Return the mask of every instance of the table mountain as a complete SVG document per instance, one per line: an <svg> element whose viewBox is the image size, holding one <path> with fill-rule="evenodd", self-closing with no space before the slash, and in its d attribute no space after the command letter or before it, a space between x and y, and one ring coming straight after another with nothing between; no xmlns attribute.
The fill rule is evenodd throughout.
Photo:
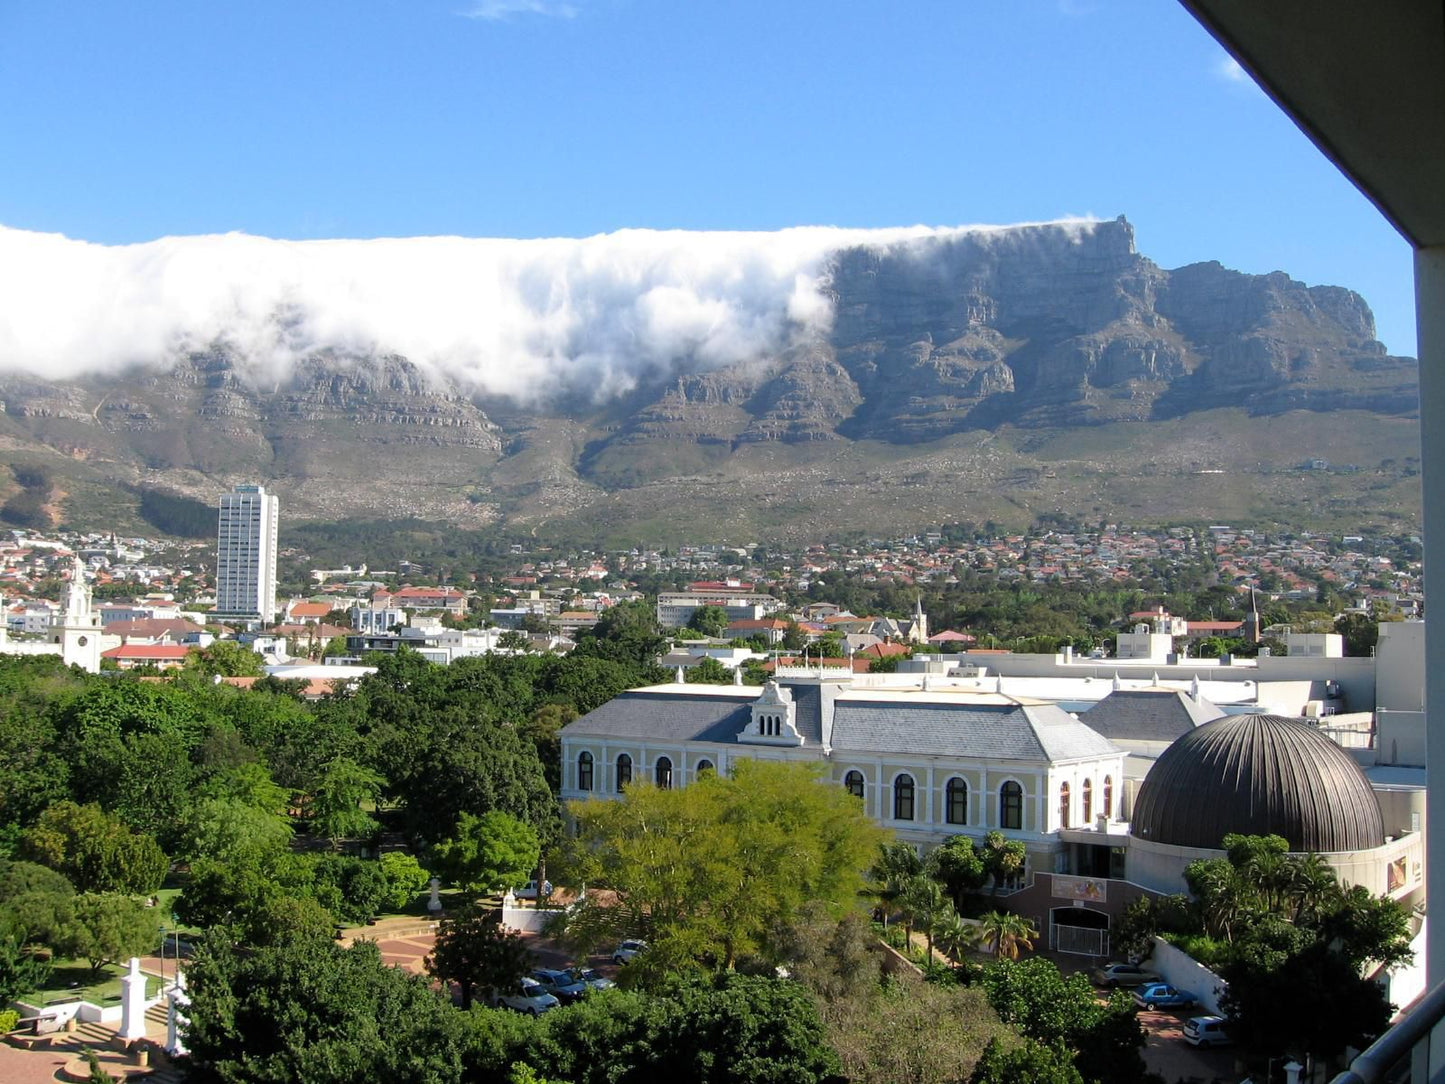
<svg viewBox="0 0 1445 1084"><path fill-rule="evenodd" d="M233 481L260 481L282 493L288 518L418 518L590 532L601 538L827 533L842 528L874 531L959 518L1021 519L1046 509L1150 519L1280 515L1330 512L1411 519L1417 514L1411 451L1417 430L1416 363L1385 354L1364 299L1340 286L1306 286L1283 273L1245 275L1210 261L1166 271L1135 251L1132 227L1123 218L1084 229L1041 225L841 249L829 258L826 282L832 317L771 352L707 371L688 360L602 404L573 396L534 406L480 393L399 356L308 355L278 382L262 387L223 344L126 374L56 382L13 374L0 377L0 446L11 464L45 463L60 480L62 517L77 524L123 522L147 487L209 501ZM1298 464L1320 458L1355 469L1320 473L1301 486Z"/></svg>

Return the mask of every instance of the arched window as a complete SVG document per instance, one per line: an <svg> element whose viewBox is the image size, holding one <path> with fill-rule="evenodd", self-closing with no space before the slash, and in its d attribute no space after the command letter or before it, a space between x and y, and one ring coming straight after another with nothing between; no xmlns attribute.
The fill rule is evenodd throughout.
<svg viewBox="0 0 1445 1084"><path fill-rule="evenodd" d="M1059 818L1061 827L1066 828L1070 827L1070 790L1068 782L1060 784L1059 797Z"/></svg>
<svg viewBox="0 0 1445 1084"><path fill-rule="evenodd" d="M706 772L715 772L714 766L711 761L705 759L698 761L695 770L695 775L700 776Z"/></svg>
<svg viewBox="0 0 1445 1084"><path fill-rule="evenodd" d="M618 756L616 763L616 788L619 793L626 786L632 782L633 764L631 756L624 753Z"/></svg>
<svg viewBox="0 0 1445 1084"><path fill-rule="evenodd" d="M844 784L848 793L859 799L863 799L865 792L865 782L862 773L856 770L851 770L845 775Z"/></svg>
<svg viewBox="0 0 1445 1084"><path fill-rule="evenodd" d="M1103 782L1102 803L1102 811L1105 817L1112 817L1113 813L1112 804L1112 776L1106 776Z"/></svg>
<svg viewBox="0 0 1445 1084"><path fill-rule="evenodd" d="M577 786L580 791L591 791L593 787L593 777L594 761L591 753L584 751L578 756L578 767Z"/></svg>
<svg viewBox="0 0 1445 1084"><path fill-rule="evenodd" d="M1082 825L1087 828L1092 822L1092 781L1086 777L1082 784L1081 796L1082 808Z"/></svg>
<svg viewBox="0 0 1445 1084"><path fill-rule="evenodd" d="M1022 817L1023 795L1021 786L1016 782L1010 781L1003 784L1000 790L999 824L1001 828L1019 830L1022 826Z"/></svg>
<svg viewBox="0 0 1445 1084"><path fill-rule="evenodd" d="M658 788L663 789L670 789L672 782L672 762L666 756L658 758L655 764L655 781Z"/></svg>
<svg viewBox="0 0 1445 1084"><path fill-rule="evenodd" d="M903 773L895 777L894 784L894 820L914 820L914 780L910 775Z"/></svg>
<svg viewBox="0 0 1445 1084"><path fill-rule="evenodd" d="M946 789L946 821L950 824L963 825L968 823L967 813L968 793L967 783L963 779L955 777L948 781Z"/></svg>

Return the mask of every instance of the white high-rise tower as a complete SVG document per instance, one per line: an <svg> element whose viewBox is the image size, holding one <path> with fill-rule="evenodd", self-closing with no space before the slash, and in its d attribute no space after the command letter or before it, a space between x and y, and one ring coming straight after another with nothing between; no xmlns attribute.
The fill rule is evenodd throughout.
<svg viewBox="0 0 1445 1084"><path fill-rule="evenodd" d="M279 511L278 498L257 485L239 485L220 499L216 584L216 614L272 623L276 613L276 564Z"/></svg>

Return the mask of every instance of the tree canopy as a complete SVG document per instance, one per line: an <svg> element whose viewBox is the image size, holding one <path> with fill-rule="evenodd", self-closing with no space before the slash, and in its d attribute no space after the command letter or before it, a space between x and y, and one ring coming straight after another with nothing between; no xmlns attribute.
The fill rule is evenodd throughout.
<svg viewBox="0 0 1445 1084"><path fill-rule="evenodd" d="M656 969L696 966L727 969L744 956L776 954L769 936L808 900L819 901L839 912L853 905L863 884L861 871L876 848L881 834L845 790L824 782L817 766L741 759L730 775L708 774L681 789L661 789L637 783L618 801L595 800L571 804L578 828L563 858L572 881L613 888L620 906L601 908L587 902L572 915L566 934L581 948L618 936L645 936L651 947L639 960Z"/></svg>

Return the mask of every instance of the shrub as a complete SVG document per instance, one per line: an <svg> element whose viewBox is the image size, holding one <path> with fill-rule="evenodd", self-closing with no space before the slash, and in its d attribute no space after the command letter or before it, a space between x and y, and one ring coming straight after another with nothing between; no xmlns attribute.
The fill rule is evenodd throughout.
<svg viewBox="0 0 1445 1084"><path fill-rule="evenodd" d="M15 1010L0 1010L0 1033L8 1032L14 1029L18 1024L20 1017L19 1012Z"/></svg>

